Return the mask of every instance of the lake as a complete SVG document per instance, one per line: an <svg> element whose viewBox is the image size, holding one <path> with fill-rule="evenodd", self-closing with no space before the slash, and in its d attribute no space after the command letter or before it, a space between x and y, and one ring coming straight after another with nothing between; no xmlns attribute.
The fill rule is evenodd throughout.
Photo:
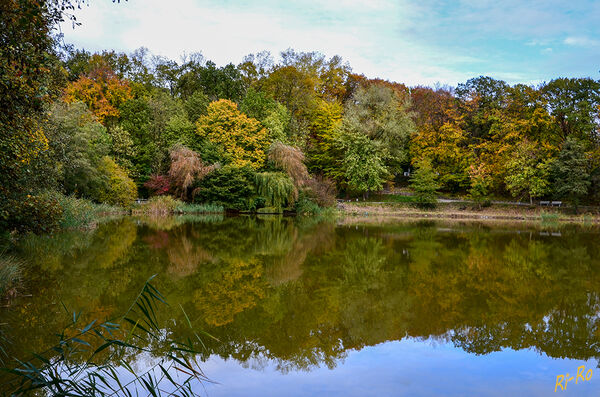
<svg viewBox="0 0 600 397"><path fill-rule="evenodd" d="M356 220L316 220L287 217L229 217L215 215L156 218L123 218L104 223L92 231L72 231L49 236L31 236L20 241L11 251L28 261L22 294L0 312L8 354L24 359L58 342L55 334L70 320L65 310L81 312L84 319L108 320L125 312L148 277L158 274L152 283L164 294L170 306L159 313L167 334L186 339L191 334L182 307L195 328L208 333L199 357L204 373L215 383L204 383L198 391L207 396L543 396L551 395L590 396L600 393L600 232L597 228L562 225L404 221L360 223ZM557 374L575 375L581 365L593 370L590 380L574 379L555 393ZM152 357L129 357L139 369L153 362Z"/></svg>

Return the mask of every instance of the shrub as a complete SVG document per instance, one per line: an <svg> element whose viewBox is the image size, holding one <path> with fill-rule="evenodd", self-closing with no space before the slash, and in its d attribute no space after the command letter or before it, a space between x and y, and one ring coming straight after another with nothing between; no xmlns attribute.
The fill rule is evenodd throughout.
<svg viewBox="0 0 600 397"><path fill-rule="evenodd" d="M330 216L334 216L336 212L335 208L331 207L324 207L320 206L309 197L305 192L301 192L295 206L295 210L298 215L303 216L307 216L307 215L320 217L324 216L328 217Z"/></svg>
<svg viewBox="0 0 600 397"><path fill-rule="evenodd" d="M97 202L107 203L115 205L128 206L134 201L137 196L137 189L135 183L128 176L124 170L109 157L105 155L100 162L98 169L102 176L102 182L100 187L95 191L94 198Z"/></svg>
<svg viewBox="0 0 600 397"><path fill-rule="evenodd" d="M168 175L157 175L155 174L150 176L150 179L144 183L144 186L149 189L152 195L165 195L169 192L171 185L171 181Z"/></svg>
<svg viewBox="0 0 600 397"><path fill-rule="evenodd" d="M219 166L215 165L206 166L201 159L199 154L184 146L180 145L176 145L171 150L170 154L171 160L171 164L169 172L169 176L170 182L174 189L176 195L183 200L187 200L190 188L196 180L200 180Z"/></svg>
<svg viewBox="0 0 600 397"><path fill-rule="evenodd" d="M335 205L337 193L335 183L330 179L317 176L308 180L306 184L307 189L305 191L308 197L322 207L331 207Z"/></svg>
<svg viewBox="0 0 600 397"><path fill-rule="evenodd" d="M436 180L436 175L432 168L430 163L426 159L419 164L417 169L412 176L410 184L415 193L415 201L417 206L423 208L434 208L437 203L437 190L439 186Z"/></svg>
<svg viewBox="0 0 600 397"><path fill-rule="evenodd" d="M295 210L298 215L316 215L320 213L322 209L318 204L313 201L303 192L301 192L295 206Z"/></svg>
<svg viewBox="0 0 600 397"><path fill-rule="evenodd" d="M250 167L236 167L231 165L227 165L208 174L203 180L196 182L194 193L194 202L199 203L211 203L220 205L227 209L242 210L254 210L257 206L256 201L257 200L254 181L254 173Z"/></svg>
<svg viewBox="0 0 600 397"><path fill-rule="evenodd" d="M23 200L11 200L7 208L10 213L7 219L11 220L7 227L8 230L15 230L20 233L31 232L41 234L51 232L58 229L62 214L62 210L56 199L42 195L36 196L27 195Z"/></svg>

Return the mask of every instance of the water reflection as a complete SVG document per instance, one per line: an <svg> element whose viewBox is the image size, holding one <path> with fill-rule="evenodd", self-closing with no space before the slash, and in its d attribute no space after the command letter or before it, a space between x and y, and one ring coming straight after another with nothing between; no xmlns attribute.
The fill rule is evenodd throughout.
<svg viewBox="0 0 600 397"><path fill-rule="evenodd" d="M31 296L21 297L15 305L2 312L7 334L12 336L11 354L23 358L33 351L43 351L56 340L49 330L58 330L66 322L62 304L72 310L82 311L87 318L103 320L124 312L145 280L152 274L158 274L155 284L168 298L171 307L183 307L196 327L214 335L219 341L205 340L204 358L215 355L255 367L272 366L282 373L326 367L334 368L352 352L388 341L427 340L453 344L465 352L479 355L507 349L533 349L550 357L586 360L599 358L600 263L596 230L563 227L559 236L533 227L519 230L472 225L428 223L393 223L385 225L352 225L274 217L127 218L98 226L98 230L28 238L15 247L15 252L30 262L25 289ZM181 339L191 336L185 319L178 309L161 315L173 319L166 330Z"/></svg>

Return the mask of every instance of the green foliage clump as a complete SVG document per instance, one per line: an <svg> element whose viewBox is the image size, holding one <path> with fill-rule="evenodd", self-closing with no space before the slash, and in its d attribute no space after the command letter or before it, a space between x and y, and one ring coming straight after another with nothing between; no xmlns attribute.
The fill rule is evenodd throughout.
<svg viewBox="0 0 600 397"><path fill-rule="evenodd" d="M361 87L357 89L351 100L347 101L343 121L344 129L365 135L371 139L377 141L388 155L382 160L390 173L395 174L401 170L401 165L409 160L408 149L409 140L415 128L411 113L409 109L411 105L410 98L405 92L401 94L397 91L383 85L373 84L366 87Z"/></svg>
<svg viewBox="0 0 600 397"><path fill-rule="evenodd" d="M276 212L280 212L285 208L293 205L297 197L297 191L292 180L287 174L280 172L264 172L255 175L255 181L257 193L260 197L265 198L265 206L274 208Z"/></svg>
<svg viewBox="0 0 600 397"><path fill-rule="evenodd" d="M289 134L289 126L291 115L288 109L280 103L269 97L263 92L250 88L246 93L244 99L240 105L240 110L250 117L258 120L269 130L270 139L274 141L286 142Z"/></svg>
<svg viewBox="0 0 600 397"><path fill-rule="evenodd" d="M8 217L12 222L7 224L7 230L15 230L22 233L28 232L39 233L46 233L54 231L58 229L62 215L62 209L56 199L42 195L28 195L21 200L11 202L9 208L10 213Z"/></svg>
<svg viewBox="0 0 600 397"><path fill-rule="evenodd" d="M488 201L489 193L489 186L490 184L488 176L481 164L479 167L471 166L469 173L471 180L471 186L469 190L469 198L475 202L480 208L482 204Z"/></svg>
<svg viewBox="0 0 600 397"><path fill-rule="evenodd" d="M189 121L193 123L197 121L199 117L200 117L206 114L208 106L210 102L209 98L201 91L195 91L190 97L186 99L183 105L187 116Z"/></svg>
<svg viewBox="0 0 600 397"><path fill-rule="evenodd" d="M130 179L125 171L109 157L107 156L101 160L98 170L102 177L102 183L93 194L93 198L99 202L116 205L127 206L131 205L137 196L137 188L134 182Z"/></svg>
<svg viewBox="0 0 600 397"><path fill-rule="evenodd" d="M556 161L553 165L554 183L556 193L559 197L566 198L574 205L576 211L581 199L587 194L591 183L590 179L590 175L588 171L589 163L586 157L583 145L574 138L569 137L564 143Z"/></svg>
<svg viewBox="0 0 600 397"><path fill-rule="evenodd" d="M507 164L507 174L505 178L505 182L507 187L514 197L525 196L529 196L530 203L533 204L533 198L541 197L549 191L549 164L550 160L545 156L541 149L537 147L534 143L527 141L522 141L514 150L510 159Z"/></svg>
<svg viewBox="0 0 600 397"><path fill-rule="evenodd" d="M331 214L333 212L334 208L330 206L320 206L307 192L301 191L295 203L294 209L297 214L301 216L318 216Z"/></svg>
<svg viewBox="0 0 600 397"><path fill-rule="evenodd" d="M102 158L108 154L111 146L111 136L107 133L106 128L99 123L83 103L77 102L72 104L56 103L50 109L48 119L45 125L45 130L49 140L49 151L45 154L47 162L43 166L56 170L56 181L64 190L68 194L75 194L81 197L91 197L101 183L101 176L98 168ZM123 131L115 130L116 135ZM116 143L120 139L115 137Z"/></svg>
<svg viewBox="0 0 600 397"><path fill-rule="evenodd" d="M418 207L425 208L434 208L437 203L437 190L439 189L439 185L437 181L437 176L431 166L430 162L427 160L422 160L418 165L416 170L411 177L410 185L415 194L415 202Z"/></svg>
<svg viewBox="0 0 600 397"><path fill-rule="evenodd" d="M50 192L45 194L46 197L56 200L62 211L62 215L59 222L60 229L84 228L89 227L95 223L97 219L97 205L88 200L75 197L76 196L67 196L57 192Z"/></svg>
<svg viewBox="0 0 600 397"><path fill-rule="evenodd" d="M220 205L227 209L247 211L257 208L256 199L256 193L254 171L249 167L238 167L231 165L227 165L213 171L200 181L196 183L194 191L194 202L199 203L210 203Z"/></svg>
<svg viewBox="0 0 600 397"><path fill-rule="evenodd" d="M338 145L344 152L343 165L348 186L352 190L367 194L370 192L381 190L385 181L389 174L384 162L385 153L379 142L372 140L366 135L362 133L344 130L338 138Z"/></svg>

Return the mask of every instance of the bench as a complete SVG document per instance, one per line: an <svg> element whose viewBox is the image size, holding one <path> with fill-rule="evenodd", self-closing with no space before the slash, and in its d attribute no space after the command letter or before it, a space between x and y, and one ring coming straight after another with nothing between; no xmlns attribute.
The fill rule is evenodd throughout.
<svg viewBox="0 0 600 397"><path fill-rule="evenodd" d="M552 201L551 204L551 206L556 206L561 207L562 203L562 201Z"/></svg>
<svg viewBox="0 0 600 397"><path fill-rule="evenodd" d="M540 201L539 204L541 206L548 206L550 205L550 201Z"/></svg>

